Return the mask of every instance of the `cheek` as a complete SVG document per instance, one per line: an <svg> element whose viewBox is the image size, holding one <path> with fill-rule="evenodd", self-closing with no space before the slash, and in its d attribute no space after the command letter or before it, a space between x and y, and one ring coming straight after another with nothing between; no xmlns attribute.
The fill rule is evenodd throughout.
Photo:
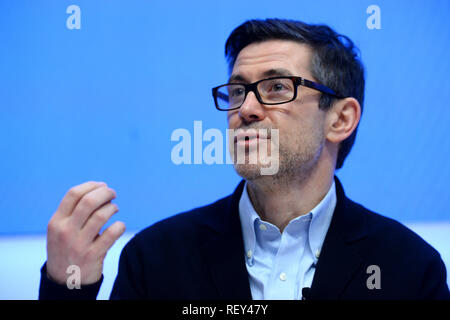
<svg viewBox="0 0 450 320"><path fill-rule="evenodd" d="M290 121L283 126L280 126L280 145L284 145L286 147L295 149L307 144L311 146L316 145L321 143L324 137L323 129L324 123L324 118L312 115L304 116L296 118L295 120Z"/></svg>

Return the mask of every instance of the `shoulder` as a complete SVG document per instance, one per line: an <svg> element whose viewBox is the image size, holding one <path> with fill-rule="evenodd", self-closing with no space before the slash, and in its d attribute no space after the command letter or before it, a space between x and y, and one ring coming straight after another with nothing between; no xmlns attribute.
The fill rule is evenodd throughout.
<svg viewBox="0 0 450 320"><path fill-rule="evenodd" d="M370 253L384 255L396 260L396 258L410 256L408 257L418 256L424 260L440 258L439 253L421 237L413 231L398 221L373 211L360 204L348 198L339 179L335 177L336 186L337 202L336 208L334 214L338 216L336 223L339 232L348 232L347 239L351 239L366 237L366 248Z"/></svg>
<svg viewBox="0 0 450 320"><path fill-rule="evenodd" d="M384 255L391 258L395 261L399 258L406 263L419 263L428 264L441 259L439 253L427 242L420 236L412 230L400 222L396 220L368 209L362 205L349 200L349 207L354 214L364 221L368 242L371 246L373 251L378 251Z"/></svg>
<svg viewBox="0 0 450 320"><path fill-rule="evenodd" d="M395 292L403 290L409 295L423 299L449 299L450 297L447 285L447 274L445 265L438 251L429 244L423 238L401 223L391 218L378 214L358 204L354 204L358 213L365 216L367 227L367 242L366 251L361 254L366 257L366 261L378 265L383 275L384 288Z"/></svg>

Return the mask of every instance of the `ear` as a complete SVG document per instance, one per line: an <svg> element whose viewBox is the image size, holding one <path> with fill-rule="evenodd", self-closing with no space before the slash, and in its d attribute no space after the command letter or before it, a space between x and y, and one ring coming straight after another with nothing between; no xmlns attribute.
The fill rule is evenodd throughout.
<svg viewBox="0 0 450 320"><path fill-rule="evenodd" d="M360 120L361 114L361 108L359 102L354 98L349 97L335 102L331 109L327 111L326 121L327 122L325 135L327 140L334 143L338 144L342 141L349 137L356 128Z"/></svg>

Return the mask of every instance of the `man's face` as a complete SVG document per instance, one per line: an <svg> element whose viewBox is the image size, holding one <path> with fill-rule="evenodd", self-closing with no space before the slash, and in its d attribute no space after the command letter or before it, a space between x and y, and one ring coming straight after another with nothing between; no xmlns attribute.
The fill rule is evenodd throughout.
<svg viewBox="0 0 450 320"><path fill-rule="evenodd" d="M279 169L276 176L280 177L288 175L303 175L308 173L317 162L321 153L325 140L324 136L325 112L319 109L318 104L321 92L299 85L297 97L293 102L277 105L263 105L259 103L253 92L249 92L242 106L238 110L227 111L229 129L269 129L273 128L279 130ZM239 82L250 83L273 76L298 76L315 81L309 70L311 58L311 49L305 45L291 41L279 40L271 40L258 43L253 43L242 49L238 55L230 77L230 82ZM260 164L235 164L235 168L238 174L249 181L260 177ZM230 149L236 147L236 142L230 141ZM256 143L261 143L258 139Z"/></svg>

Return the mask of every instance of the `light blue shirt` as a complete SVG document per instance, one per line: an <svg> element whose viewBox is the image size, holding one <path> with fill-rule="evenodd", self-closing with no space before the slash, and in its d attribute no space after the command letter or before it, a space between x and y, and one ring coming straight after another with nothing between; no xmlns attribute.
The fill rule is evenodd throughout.
<svg viewBox="0 0 450 320"><path fill-rule="evenodd" d="M309 213L291 220L282 232L274 225L261 219L254 209L249 197L246 182L239 203L239 211L242 228L245 251L245 257L252 297L255 300L269 299L274 300L294 300L302 298L302 288L311 286L315 271L315 266L318 260L324 239L329 227L336 204L336 193L334 179L332 185L326 195L316 207Z"/></svg>

